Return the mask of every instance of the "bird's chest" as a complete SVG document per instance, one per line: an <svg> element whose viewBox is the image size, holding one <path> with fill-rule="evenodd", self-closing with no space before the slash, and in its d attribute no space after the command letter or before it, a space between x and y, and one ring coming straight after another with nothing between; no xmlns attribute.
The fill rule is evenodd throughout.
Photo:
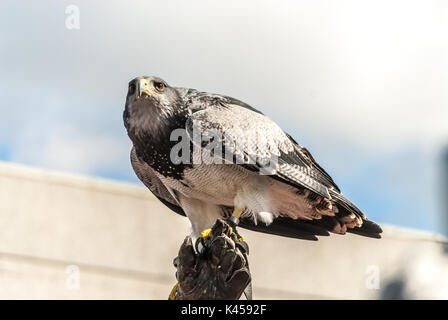
<svg viewBox="0 0 448 320"><path fill-rule="evenodd" d="M160 175L166 178L171 178L175 180L179 180L183 179L185 170L192 167L189 156L189 151L192 147L190 141L172 141L169 133L161 134L155 138L149 135L145 136L142 140L134 143L135 149L138 156L141 159ZM179 158L178 153L174 152L176 150L176 145L180 143L185 144L184 148L185 150L180 151L188 155L188 159Z"/></svg>
<svg viewBox="0 0 448 320"><path fill-rule="evenodd" d="M179 180L183 179L185 169L191 167L188 163L174 163L170 157L170 149L161 148L154 145L149 145L151 146L146 147L144 153L142 157L147 164L160 175L165 178L170 178L175 180Z"/></svg>
<svg viewBox="0 0 448 320"><path fill-rule="evenodd" d="M184 170L183 179L177 179L170 177L165 177L158 174L163 183L172 189L188 198L193 198L208 202L218 203L231 206L238 191L248 178L248 172L233 164L201 164L190 167Z"/></svg>
<svg viewBox="0 0 448 320"><path fill-rule="evenodd" d="M185 127L186 116L183 112L166 119L151 122L152 126L147 126L144 131L135 129L131 131L130 137L133 142L137 156L141 159L160 175L178 180L183 178L184 171L191 166L191 161L189 157L190 151L192 147L190 139L186 136ZM179 153L187 155L187 158L183 157L179 157Z"/></svg>

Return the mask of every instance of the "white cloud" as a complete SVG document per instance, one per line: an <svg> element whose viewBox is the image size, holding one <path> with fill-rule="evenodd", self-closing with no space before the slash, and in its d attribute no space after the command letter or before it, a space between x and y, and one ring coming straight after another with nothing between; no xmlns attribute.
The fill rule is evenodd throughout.
<svg viewBox="0 0 448 320"><path fill-rule="evenodd" d="M55 134L48 135L38 144L25 139L17 143L11 155L11 161L24 162L43 167L79 173L95 174L97 172L106 172L119 171L128 166L129 166L129 155L131 144L127 139L119 138L115 135L98 135L97 133L81 132L72 128L68 131L66 127L55 130Z"/></svg>
<svg viewBox="0 0 448 320"><path fill-rule="evenodd" d="M205 1L184 1L119 3L78 1L83 27L77 31L67 31L64 25L64 6L37 4L3 11L10 23L6 44L10 49L1 53L6 85L15 86L25 80L32 85L38 81L43 90L98 97L98 112L107 113L110 104L123 104L127 80L141 74L158 74L172 84L228 94L246 101L273 117L300 141L304 135L321 144L342 143L362 148L367 152L389 152L411 142L436 149L448 141L448 107L447 80L448 66L446 62L448 21L446 3L442 1L422 1L344 1L336 4L326 1L284 1L245 2L231 1L210 3ZM61 21L47 18L61 15Z"/></svg>

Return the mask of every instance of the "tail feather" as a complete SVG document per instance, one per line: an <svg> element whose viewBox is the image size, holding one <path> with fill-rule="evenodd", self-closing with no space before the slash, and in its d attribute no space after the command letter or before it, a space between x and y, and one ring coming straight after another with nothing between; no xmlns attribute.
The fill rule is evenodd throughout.
<svg viewBox="0 0 448 320"><path fill-rule="evenodd" d="M381 233L383 232L380 226L374 222L369 220L364 220L363 223L364 224L360 227L356 227L352 229L348 229L347 232L363 236L375 238L381 238Z"/></svg>
<svg viewBox="0 0 448 320"><path fill-rule="evenodd" d="M267 226L263 223L255 224L251 218L242 218L240 221L239 226L246 229L258 232L266 233L281 236L300 239L307 240L318 240L317 236L329 236L329 232L325 228L307 223L303 220L297 220L285 217L277 217L271 224Z"/></svg>

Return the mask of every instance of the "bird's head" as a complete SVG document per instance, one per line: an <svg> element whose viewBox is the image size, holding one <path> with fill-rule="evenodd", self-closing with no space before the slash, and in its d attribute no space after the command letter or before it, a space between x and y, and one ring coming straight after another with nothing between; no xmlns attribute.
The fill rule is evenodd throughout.
<svg viewBox="0 0 448 320"><path fill-rule="evenodd" d="M155 131L164 123L168 122L171 117L178 113L182 106L181 100L176 88L170 86L163 80L157 77L151 76L144 76L135 78L129 82L125 108L123 116L125 126L128 132L138 130L148 130Z"/></svg>

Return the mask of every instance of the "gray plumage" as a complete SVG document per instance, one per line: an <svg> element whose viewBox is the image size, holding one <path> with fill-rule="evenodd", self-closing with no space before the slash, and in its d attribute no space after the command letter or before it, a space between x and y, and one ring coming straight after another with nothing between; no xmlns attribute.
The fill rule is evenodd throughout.
<svg viewBox="0 0 448 320"><path fill-rule="evenodd" d="M131 163L138 177L163 203L176 212L186 216L191 220L193 235L197 236L203 229L211 227L217 218L230 216L234 207L245 208L239 225L252 230L296 238L315 240L317 235L328 235L328 231L343 234L347 231L367 236L380 238L381 227L366 219L363 213L342 195L340 190L325 170L319 166L308 151L301 146L270 119L257 110L236 99L216 94L210 94L191 89L170 87L165 81L156 77L139 77L130 82L124 115L124 123L134 146L131 152ZM173 163L171 152L178 142L172 140L172 132L177 129L184 129L188 140L190 153L185 163ZM203 163L204 157L213 158L213 163ZM202 137L198 140L194 135L199 132Z"/></svg>

